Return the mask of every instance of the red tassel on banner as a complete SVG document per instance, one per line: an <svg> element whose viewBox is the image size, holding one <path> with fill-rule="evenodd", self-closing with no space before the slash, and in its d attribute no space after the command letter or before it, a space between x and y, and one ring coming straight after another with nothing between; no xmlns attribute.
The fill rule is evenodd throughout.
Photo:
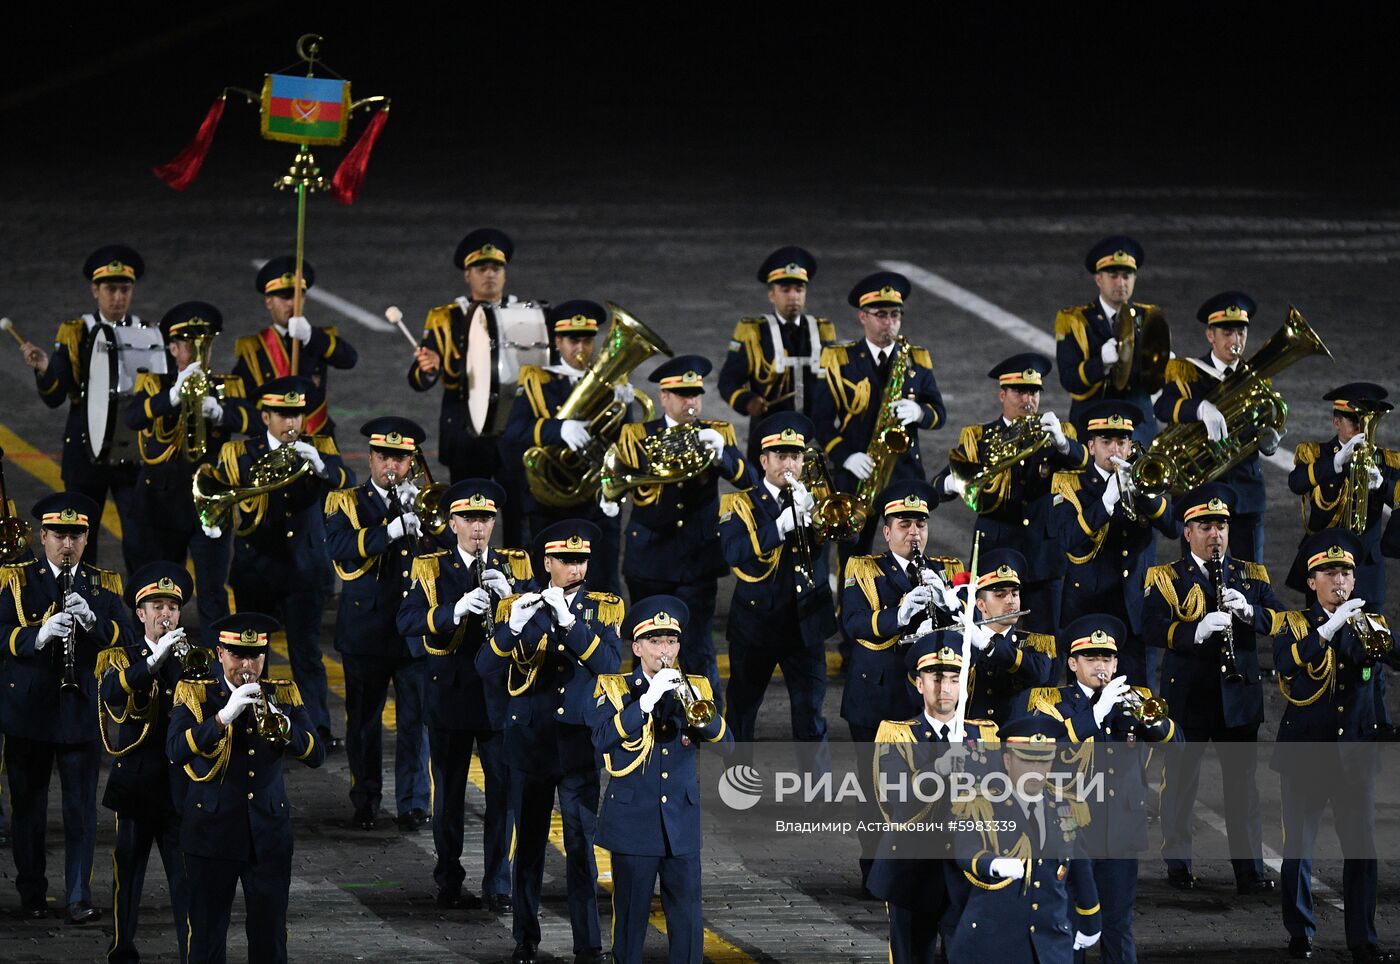
<svg viewBox="0 0 1400 964"><path fill-rule="evenodd" d="M183 191L194 182L206 157L225 107L225 98L222 94L211 106L204 120L192 141L170 161L153 169L154 175L174 190Z"/></svg>
<svg viewBox="0 0 1400 964"><path fill-rule="evenodd" d="M331 194L342 204L349 205L354 202L363 184L367 167L372 150L387 120L388 112L387 108L376 113L355 145L338 166L331 182Z"/></svg>

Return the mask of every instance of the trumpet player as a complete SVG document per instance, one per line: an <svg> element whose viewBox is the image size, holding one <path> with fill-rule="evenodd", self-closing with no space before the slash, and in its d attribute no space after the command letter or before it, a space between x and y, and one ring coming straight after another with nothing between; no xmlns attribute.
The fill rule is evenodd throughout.
<svg viewBox="0 0 1400 964"><path fill-rule="evenodd" d="M285 632L292 670L325 750L337 749L341 741L331 733L327 681L320 645L321 618L330 584L330 563L325 543L324 499L329 492L351 486L355 476L344 466L333 438L305 433L305 414L310 403L307 383L301 378L282 378L263 383L257 390L256 403L263 426L262 432L223 444L214 474L217 480L232 489L253 484L253 468L260 458L289 445L309 469L298 479L240 502L235 523L233 561L229 584L238 610L279 613ZM223 533L213 526L205 533L216 540Z"/></svg>
<svg viewBox="0 0 1400 964"><path fill-rule="evenodd" d="M1126 386L1121 391L1115 387L1112 370L1120 360L1115 328L1124 308L1146 309L1151 306L1132 301L1138 272L1145 260L1144 248L1135 238L1119 235L1104 238L1095 243L1086 254L1084 266L1094 281L1096 297L1086 304L1059 309L1054 323L1059 381L1072 398L1068 419L1075 424L1083 424L1086 410L1097 401L1120 399L1130 402L1143 413L1135 427L1134 438L1145 448L1157 434L1157 421L1152 415L1152 397L1140 384L1141 373L1135 368L1130 371Z"/></svg>
<svg viewBox="0 0 1400 964"><path fill-rule="evenodd" d="M1059 471L1083 471L1089 459L1083 446L1076 440L1073 426L1064 426L1053 412L1039 412L1043 383L1052 366L1049 358L1036 353L1021 353L1001 361L987 373L998 384L997 395L1001 410L998 418L982 425L967 425L961 430L957 446L949 452L949 467L933 481L942 501L963 495L969 479L979 479L975 509L982 550L1007 549L1017 551L1026 561L1019 571L1021 600L1029 611L1021 622L1022 628L1052 636L1056 628L1065 560L1050 525L1052 476ZM1014 464L991 476L985 469L1009 443L1013 452L1022 454Z"/></svg>
<svg viewBox="0 0 1400 964"><path fill-rule="evenodd" d="M1120 669L1134 685L1152 685L1159 657L1143 643L1143 578L1156 559L1154 530L1174 539L1181 532L1164 496L1147 496L1131 486L1127 460L1132 451L1134 426L1140 415L1129 402L1105 400L1086 409L1085 440L1091 464L1083 471L1058 473L1053 480L1054 497L1052 523L1059 547L1068 559L1062 590L1060 620L1067 624L1088 613L1112 614L1130 628L1118 648Z"/></svg>
<svg viewBox="0 0 1400 964"><path fill-rule="evenodd" d="M90 253L81 268L83 280L90 285L94 309L59 323L52 354L28 340L20 347L26 364L33 369L40 399L51 409L69 402L63 436L61 474L64 490L85 494L97 507L85 562L97 564L102 515L109 493L122 523L123 540L121 550L128 575L149 559L144 540L146 519L141 513L137 486L137 466L128 464L104 465L95 462L90 448L85 396L93 331L100 325L146 327L146 323L131 310L137 281L144 275L144 259L127 245L105 245Z"/></svg>
<svg viewBox="0 0 1400 964"><path fill-rule="evenodd" d="M1065 626L1063 633L1071 682L1064 686L1032 690L1024 701L1023 712L1048 715L1063 724L1070 743L1087 747L1087 778L1102 773L1107 792L1086 795L1091 819L1079 832L1090 859L1101 904L1101 959L1109 964L1135 964L1137 958L1132 926L1138 874L1138 854L1147 849L1148 754L1135 744L1179 741L1183 738L1172 720L1151 703L1151 689L1131 686L1126 676L1118 673L1118 641L1128 637L1124 622L1110 615L1088 614Z"/></svg>
<svg viewBox="0 0 1400 964"><path fill-rule="evenodd" d="M514 829L510 801L510 774L504 759L503 738L509 694L498 678L484 679L476 661L481 649L489 650L499 601L529 588L533 576L529 554L521 548L491 548L490 541L508 493L489 479L464 479L447 488L440 503L456 541L453 550L420 553L412 562L412 582L397 615L397 629L415 651L426 650L429 676L426 691L433 834L437 862L434 870L438 906L448 909L482 907L501 915L511 912L511 837ZM460 861L463 846L466 784L474 747L484 775L483 872L481 900L463 888L465 874Z"/></svg>
<svg viewBox="0 0 1400 964"><path fill-rule="evenodd" d="M1277 636L1284 624L1284 608L1272 589L1267 569L1260 563L1236 560L1228 554L1235 493L1224 483L1210 483L1182 494L1175 507L1188 550L1177 562L1152 566L1144 583L1143 632L1147 644L1165 651L1161 691L1187 744L1167 758L1161 804L1163 851L1170 885L1186 891L1198 884L1191 870L1192 816L1206 741L1215 741L1220 758L1227 831L1237 892L1242 895L1273 892L1277 882L1264 874L1256 771L1258 730L1263 721L1263 699L1257 647L1258 636Z"/></svg>
<svg viewBox="0 0 1400 964"><path fill-rule="evenodd" d="M747 459L755 464L759 455L757 425L769 412L798 411L810 417L813 395L824 375L819 364L822 348L835 340L835 329L830 320L805 313L809 286L818 271L815 257L802 247L791 245L778 248L765 258L757 271L757 280L766 286L771 311L756 317L744 317L736 324L718 380L720 393L735 412L749 418Z"/></svg>
<svg viewBox="0 0 1400 964"><path fill-rule="evenodd" d="M102 752L98 737L96 666L99 650L133 642L134 633L122 602L122 578L116 573L81 562L90 525L99 518L96 504L79 492L60 492L41 498L31 510L39 525L40 555L19 565L0 567L0 639L5 641L4 674L8 685L0 705L0 726L5 736L4 754L11 795L11 833L22 920L48 917L45 842L49 782L56 765L60 777L65 854L63 903L68 923L81 924L97 919L101 911L92 905L90 885L96 834L96 792Z"/></svg>
<svg viewBox="0 0 1400 964"><path fill-rule="evenodd" d="M1202 357L1178 357L1168 362L1165 373L1166 384L1154 404L1156 417L1165 424L1192 421L1202 422L1211 441L1223 440L1230 432L1225 416L1204 395L1236 373L1244 357L1251 317L1256 313L1256 302L1246 293L1231 291L1212 296L1198 308L1197 320L1204 325L1209 351ZM1265 483L1257 451L1219 478L1237 493L1231 521L1231 555L1238 559L1262 563L1264 540L1263 515L1266 505ZM1259 451L1270 455L1277 448L1278 438L1262 440Z"/></svg>
<svg viewBox="0 0 1400 964"><path fill-rule="evenodd" d="M112 854L114 931L107 957L109 962L134 962L140 959L136 944L141 897L152 846L160 853L169 890L180 960L185 961L188 943L188 886L180 843L180 820L187 783L180 768L172 765L165 754L165 739L173 709L174 693L184 671L179 651L192 652L181 619L181 607L196 587L183 567L170 562L153 562L138 570L126 595L144 634L138 643L104 649L97 658L101 702L99 723L106 751L113 756L102 804L116 813L116 838Z"/></svg>
<svg viewBox="0 0 1400 964"><path fill-rule="evenodd" d="M829 585L813 575L822 545L810 522L814 499L800 482L805 450L815 431L810 420L796 412L770 415L759 425L762 477L752 488L721 497L720 535L725 560L737 577L730 605L727 629L731 673L726 695L726 711L741 753L752 751L742 745L753 741L758 712L775 669L781 667L791 703L792 732L808 772L822 773L830 770L826 722L822 709L827 679L825 642L836 630Z"/></svg>
<svg viewBox="0 0 1400 964"><path fill-rule="evenodd" d="M525 365L520 369L520 386L499 444L503 460L519 466L526 450L534 445L565 445L573 452L582 451L592 440L588 422L580 419L561 419L554 417L586 373L600 326L607 323L608 313L603 306L591 301L572 300L550 307L547 317L558 362L544 367ZM618 578L621 527L616 511L609 515L594 493L576 506L552 507L540 503L523 483L518 488L531 534L537 541L539 533L564 519L583 518L598 526L601 536L595 540L589 568L589 586L618 594L621 588ZM614 389L617 400L629 405L634 395L631 385L625 383ZM629 412L624 414L624 421L631 420Z"/></svg>
<svg viewBox="0 0 1400 964"><path fill-rule="evenodd" d="M610 852L613 875L612 955L621 964L640 964L648 930L652 895L659 877L671 964L701 964L704 945L701 893L701 812L696 760L698 746L704 742L725 757L733 748L733 735L716 709L709 679L700 674L684 676L678 668L682 636L690 618L686 603L674 596L658 595L639 600L630 610L624 629L637 663L630 674L605 674L597 677L595 702L588 716L595 747L611 777L600 815L597 844Z"/></svg>
<svg viewBox="0 0 1400 964"><path fill-rule="evenodd" d="M293 847L291 808L283 778L283 760L291 757L314 769L324 762L326 747L318 738L295 682L262 678L272 636L282 628L274 618L245 610L230 615L208 628L216 643L217 678L184 679L178 684L164 748L171 763L182 768L187 779L180 838L189 885L189 962L196 963L225 961L227 933L236 886L242 884L249 961L287 961L286 926Z"/></svg>
<svg viewBox="0 0 1400 964"><path fill-rule="evenodd" d="M346 370L354 368L358 360L358 351L332 326L313 326L303 314L296 314L297 294L296 264L293 256L280 256L267 262L256 274L255 289L263 297L270 324L253 335L238 337L234 347L236 360L233 371L251 397L263 393L268 382L291 377L303 379L308 397L303 435L334 438L334 424L329 415L327 396L328 371L332 368ZM315 284L316 272L310 263L303 260L301 276L301 296Z"/></svg>
<svg viewBox="0 0 1400 964"><path fill-rule="evenodd" d="M237 434L248 434L251 422L241 378L204 371L205 364L198 354L198 344L210 342L222 329L222 312L207 302L193 301L178 304L163 316L160 325L171 362L167 374L139 373L124 415L127 426L138 431L137 443L142 462L137 483L143 514L149 520L147 535L154 558L181 565L190 557L193 561L200 626L206 626L229 612L226 589L232 552L231 532L212 539L204 533L192 496L191 480L199 465L215 463L223 443ZM195 428L189 420L202 419L207 434L203 452L197 454L189 447ZM208 391L199 399L186 399L188 380L201 375L207 379Z"/></svg>
<svg viewBox="0 0 1400 964"><path fill-rule="evenodd" d="M515 964L533 964L540 940L539 907L552 807L557 790L565 844L569 909L575 961L590 964L608 960L603 948L597 906L597 869L593 849L599 790L599 775L587 716L594 706L596 677L618 671L621 659L618 632L624 613L622 599L612 594L587 591L584 587L599 529L587 520L564 520L538 535L544 563L544 589L510 596L499 605L493 642L477 651L476 664L488 688L504 686L510 696L504 736L504 755L511 774L511 797L517 821L512 905Z"/></svg>
<svg viewBox="0 0 1400 964"><path fill-rule="evenodd" d="M1312 858L1318 830L1325 807L1330 803L1344 859L1342 882L1346 941L1355 962L1391 961L1395 955L1381 950L1375 924L1378 874L1374 836L1374 756L1320 752L1326 744L1373 742L1378 738L1376 692L1369 680L1381 664L1397 664L1395 641L1384 619L1368 601L1355 595L1357 565L1365 548L1363 542L1345 529L1331 528L1310 535L1300 548L1298 567L1307 572L1307 585L1314 597L1305 611L1286 613L1285 629L1274 638L1274 658L1287 702L1279 727L1272 766L1280 774L1284 841L1282 868L1282 915L1293 959L1310 958L1316 926L1312 894Z"/></svg>
<svg viewBox="0 0 1400 964"><path fill-rule="evenodd" d="M362 423L360 432L368 441L369 478L357 487L333 491L326 496L326 547L342 583L334 641L345 671L346 731L345 745L351 777L352 825L363 830L376 829L382 786L382 716L390 683L394 685L397 727L394 758L397 825L402 832L416 832L426 822L429 803L424 703L427 668L425 652L414 652L396 627L397 613L411 585L410 572L424 526L414 509L417 487L410 479L425 432L416 422L397 416L384 416Z"/></svg>
<svg viewBox="0 0 1400 964"><path fill-rule="evenodd" d="M709 360L697 355L683 355L662 363L648 377L656 386L662 416L647 422L626 424L614 448L620 465L643 476L662 467L651 464L644 448L648 440L690 425L695 431L694 440L710 454L711 465L697 474L670 483L639 486L631 490L632 511L626 527L623 572L631 599L668 594L684 599L691 615L680 659L683 672L703 674L717 691L719 683L716 655L711 630L715 609L718 577L727 573L718 533L720 478L736 488L748 487L749 464L737 448L733 427L726 422L701 418L705 395L704 378L713 370ZM618 510L603 497L604 513Z"/></svg>

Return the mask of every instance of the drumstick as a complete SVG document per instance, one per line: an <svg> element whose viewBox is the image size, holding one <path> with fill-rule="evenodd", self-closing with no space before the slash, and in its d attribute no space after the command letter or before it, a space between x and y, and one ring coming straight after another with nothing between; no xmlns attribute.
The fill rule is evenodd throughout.
<svg viewBox="0 0 1400 964"><path fill-rule="evenodd" d="M0 328L9 333L21 347L26 343L24 338L17 332L12 322L8 317L0 318Z"/></svg>
<svg viewBox="0 0 1400 964"><path fill-rule="evenodd" d="M402 311L396 306L390 306L383 311L386 319L397 328L409 342L415 352L419 346L417 341L402 322Z"/></svg>

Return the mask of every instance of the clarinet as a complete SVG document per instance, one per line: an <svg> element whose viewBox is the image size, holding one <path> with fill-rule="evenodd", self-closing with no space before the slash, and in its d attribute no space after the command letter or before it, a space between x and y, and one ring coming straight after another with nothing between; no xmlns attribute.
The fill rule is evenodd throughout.
<svg viewBox="0 0 1400 964"><path fill-rule="evenodd" d="M1226 682L1239 682L1244 678L1238 669L1234 644L1233 616L1231 622L1222 630L1220 671ZM1215 583L1215 603L1217 611L1225 611L1224 597L1226 588L1224 561L1220 551L1217 547L1213 552L1210 564L1213 579Z"/></svg>
<svg viewBox="0 0 1400 964"><path fill-rule="evenodd" d="M76 632L71 630L62 638L62 647L63 677L60 691L80 691L76 670ZM74 579L72 565L65 554L58 579L61 603L66 613L66 598L72 591Z"/></svg>
<svg viewBox="0 0 1400 964"><path fill-rule="evenodd" d="M490 592L488 588L488 605L482 616L485 637L488 641L494 637L495 628L493 611L494 607ZM472 568L479 587L485 589L484 578L486 567L484 559L485 551L476 557Z"/></svg>
<svg viewBox="0 0 1400 964"><path fill-rule="evenodd" d="M952 614L947 612L935 603L935 597L931 595L926 608L926 616L929 620L934 631L954 625L955 621ZM919 578L915 585L923 584L923 574L931 568L916 539L912 547L910 561Z"/></svg>

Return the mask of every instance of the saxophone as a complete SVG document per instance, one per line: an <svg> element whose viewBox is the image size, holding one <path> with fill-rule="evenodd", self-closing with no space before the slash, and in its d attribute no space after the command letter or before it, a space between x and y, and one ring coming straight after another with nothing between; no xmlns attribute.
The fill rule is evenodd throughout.
<svg viewBox="0 0 1400 964"><path fill-rule="evenodd" d="M869 477L859 483L855 493L855 501L864 513L863 523L874 511L874 503L877 497L889 484L897 458L912 446L911 433L893 412L893 404L904 396L904 387L910 370L910 348L905 336L896 336L889 373L882 393L877 417L866 453L875 465Z"/></svg>
<svg viewBox="0 0 1400 964"><path fill-rule="evenodd" d="M1344 520L1345 527L1354 534L1360 536L1365 532L1369 524L1370 480L1370 468L1377 463L1376 433L1380 417L1392 407L1389 403L1380 401L1371 402L1355 401L1349 403L1357 413L1363 439L1355 448L1347 467Z"/></svg>

